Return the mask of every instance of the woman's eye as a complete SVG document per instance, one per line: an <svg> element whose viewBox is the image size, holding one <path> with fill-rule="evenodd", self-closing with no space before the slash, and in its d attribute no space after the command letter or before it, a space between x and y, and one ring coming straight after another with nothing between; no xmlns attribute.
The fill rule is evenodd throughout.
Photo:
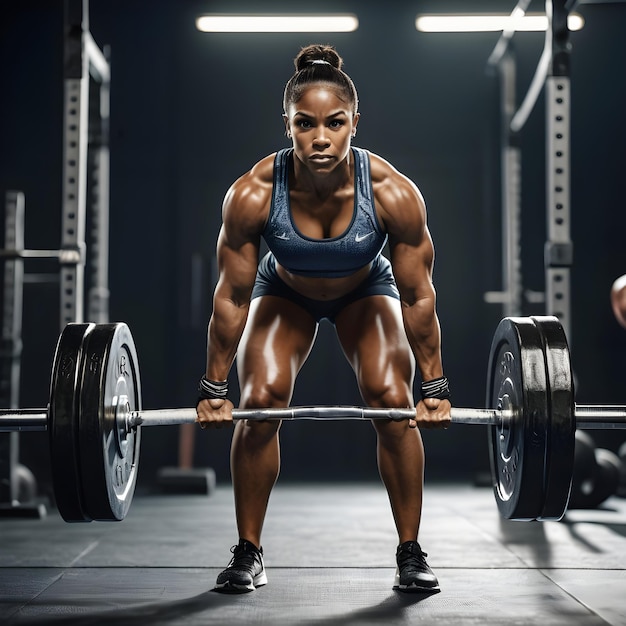
<svg viewBox="0 0 626 626"><path fill-rule="evenodd" d="M306 129L311 128L311 125L309 121L307 120L301 120L298 122L298 126Z"/></svg>

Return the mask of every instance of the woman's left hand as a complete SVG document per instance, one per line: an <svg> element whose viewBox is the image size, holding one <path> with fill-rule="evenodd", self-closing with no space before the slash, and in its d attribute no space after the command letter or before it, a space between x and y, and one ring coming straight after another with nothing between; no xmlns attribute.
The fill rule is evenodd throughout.
<svg viewBox="0 0 626 626"><path fill-rule="evenodd" d="M451 418L450 413L451 409L451 405L450 401L446 399L428 398L420 400L416 406L416 417L408 421L411 428L421 427L419 428L448 428L451 422Z"/></svg>

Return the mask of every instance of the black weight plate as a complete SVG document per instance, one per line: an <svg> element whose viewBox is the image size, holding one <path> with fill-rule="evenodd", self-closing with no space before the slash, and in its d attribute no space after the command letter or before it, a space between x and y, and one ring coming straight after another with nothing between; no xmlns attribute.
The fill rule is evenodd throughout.
<svg viewBox="0 0 626 626"><path fill-rule="evenodd" d="M539 520L560 520L566 511L570 495L574 464L575 430L575 408L572 371L568 344L564 329L558 318L551 316L536 316L531 318L539 330L543 341L546 367L548 398L550 420L548 429L545 479L544 484L544 505Z"/></svg>
<svg viewBox="0 0 626 626"><path fill-rule="evenodd" d="M50 391L48 432L50 448L52 480L56 505L61 516L67 522L87 522L91 521L85 510L81 490L81 472L78 448L78 418L80 387L80 373L84 339L93 330L94 324L68 324L62 332L57 343L53 365Z"/></svg>
<svg viewBox="0 0 626 626"><path fill-rule="evenodd" d="M486 401L488 407L502 409L511 413L511 417L503 419L501 425L489 427L490 461L495 498L501 515L506 519L523 520L533 520L542 514L546 447L547 423L549 419L546 395L546 379L542 340L537 328L529 318L504 318L497 327L492 343L488 368Z"/></svg>
<svg viewBox="0 0 626 626"><path fill-rule="evenodd" d="M140 410L141 396L137 354L129 328L123 323L97 325L90 334L84 345L83 372L79 421L80 427L80 455L82 471L82 489L86 510L92 519L102 521L122 521L130 508L135 487L139 463L140 427L132 429L121 437L116 420L116 409L120 398L125 398L123 404L130 410Z"/></svg>

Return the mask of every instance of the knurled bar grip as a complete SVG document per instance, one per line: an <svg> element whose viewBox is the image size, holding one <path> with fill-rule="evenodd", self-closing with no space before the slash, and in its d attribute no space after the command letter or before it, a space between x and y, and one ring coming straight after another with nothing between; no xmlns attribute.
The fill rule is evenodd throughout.
<svg viewBox="0 0 626 626"><path fill-rule="evenodd" d="M397 421L407 420L415 417L415 408L372 408L352 406L305 406L301 407L247 409L234 409L232 413L234 422L245 419L256 420L296 420L300 419L315 420L352 420L391 419ZM159 409L134 412L130 419L131 425L140 424L145 426L158 425L167 425L197 421L196 409ZM452 422L475 424L498 424L500 420L500 411L492 409L477 409L453 408L451 412Z"/></svg>

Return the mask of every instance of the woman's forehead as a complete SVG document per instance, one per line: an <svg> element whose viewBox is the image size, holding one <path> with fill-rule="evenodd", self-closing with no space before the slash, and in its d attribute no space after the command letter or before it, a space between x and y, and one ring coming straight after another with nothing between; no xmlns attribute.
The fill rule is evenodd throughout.
<svg viewBox="0 0 626 626"><path fill-rule="evenodd" d="M299 111L326 109L330 108L340 110L352 111L352 104L344 99L340 90L333 86L325 83L320 83L311 86L303 91L298 101L290 103L289 108L292 114Z"/></svg>

